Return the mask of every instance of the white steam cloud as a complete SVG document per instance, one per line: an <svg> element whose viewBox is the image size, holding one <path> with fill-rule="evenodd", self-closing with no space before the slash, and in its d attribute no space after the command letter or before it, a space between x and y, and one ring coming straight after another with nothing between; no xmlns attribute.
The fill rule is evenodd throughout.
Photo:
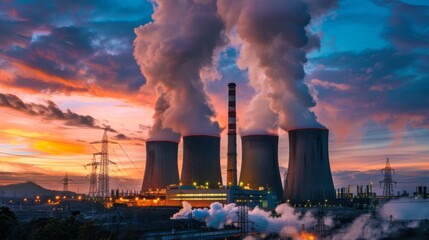
<svg viewBox="0 0 429 240"><path fill-rule="evenodd" d="M340 226L337 232L325 239L340 240L346 239L348 240L369 239L375 240L397 236L403 231L407 229L418 229L421 222L429 219L429 199L424 200L401 199L390 201L383 205L372 214L364 214L355 219L350 225ZM294 239L300 239L307 236L306 233L300 232L303 224L306 230L313 230L316 220L309 210L305 215L295 211L295 209L286 204L282 204L276 207L275 211L279 217L273 217L271 213L263 210L257 207L252 210L249 208L249 221L253 223L248 228L254 227L254 231L261 234L277 233L282 237L290 237ZM201 222L205 222L207 227L221 229L238 221L238 208L234 203L223 205L217 202L211 204L210 208L198 209L192 209L192 206L187 202L183 202L183 208L177 213L173 215L172 219L188 219L190 215L196 220ZM335 225L335 219L331 216L324 216L324 224L331 228ZM391 214L393 222L391 222Z"/></svg>
<svg viewBox="0 0 429 240"><path fill-rule="evenodd" d="M294 209L286 204L283 204L276 207L275 212L281 217L273 217L271 213L257 207L252 210L249 209L248 215L249 219L253 224L249 225L249 228L253 227L256 232L268 234L271 233L278 233L283 236L287 236L292 237L298 235L303 224L307 230L312 227L316 221L310 212L308 212L304 215L299 213L295 213ZM198 209L192 209L191 205L187 202L183 202L183 208L177 213L173 215L172 219L188 219L191 213L193 219L206 223L207 227L213 227L211 228L222 229L225 225L229 225L238 221L238 208L234 203L223 205L217 202L211 203L210 208Z"/></svg>
<svg viewBox="0 0 429 240"><path fill-rule="evenodd" d="M285 1L281 0L261 1L255 0L251 1L239 0L234 1L224 0L218 0L219 13L225 21L227 33L240 47L240 56L237 62L240 69L248 69L251 86L255 88L257 94L248 106L245 117L247 125L241 130L245 134L268 134L277 132L277 125L285 130L296 128L311 127L323 127L317 120L316 116L310 109L317 104L311 95L307 86L303 81L305 74L303 65L307 62L306 53L311 50L320 46L319 37L307 30L311 18L310 14L319 17L338 4L336 0L315 1L311 0L301 1ZM264 113L260 112L260 106L269 101L269 107L265 104Z"/></svg>
<svg viewBox="0 0 429 240"><path fill-rule="evenodd" d="M220 79L216 64L219 51L228 44L228 40L241 51L237 63L240 69L248 69L251 86L256 90L256 94L249 104L244 117L245 125L242 129L243 134L276 134L278 127L285 129L305 127L323 127L317 120L315 114L310 110L316 103L303 80L305 74L303 66L306 62L306 54L309 50L320 47L320 40L318 35L308 31L311 15L318 18L337 5L337 0L293 0L289 1L279 0L262 1L258 0L197 0L181 1L155 0L154 7L153 21L135 29L136 36L134 54L141 71L147 80L147 88L152 89L158 87L164 89L156 95L158 99L154 119L154 126L149 137L155 139L162 138L177 139L178 134L183 135L198 134L219 135L221 130L218 123L215 119L216 115L205 91L204 82ZM161 102L168 105L168 108L158 106Z"/></svg>
<svg viewBox="0 0 429 240"><path fill-rule="evenodd" d="M220 129L218 122L214 121L215 114L205 91L204 84L201 78L201 72L212 67L215 50L226 44L224 34L224 23L217 14L216 0L171 1L167 0L156 0L155 5L155 11L152 17L154 21L135 29L136 36L134 54L141 71L147 80L148 87L162 86L163 90L163 95L158 94L158 98L168 99L169 107L161 114L155 114L154 123L161 122L163 128L169 128L182 135L201 134L219 135ZM172 139L176 138L173 133Z"/></svg>

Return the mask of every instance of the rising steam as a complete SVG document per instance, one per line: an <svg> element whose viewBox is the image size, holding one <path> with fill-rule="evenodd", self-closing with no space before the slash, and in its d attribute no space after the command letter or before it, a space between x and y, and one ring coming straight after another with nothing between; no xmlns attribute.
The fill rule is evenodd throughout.
<svg viewBox="0 0 429 240"><path fill-rule="evenodd" d="M310 109L316 104L307 86L303 81L305 75L303 65L307 62L306 53L310 36L315 39L315 35L309 34L306 29L310 21L308 5L301 1L285 1L281 0L263 1L249 1L239 0L235 1L219 0L218 4L219 12L226 23L228 33L233 36L237 35L242 46L238 65L249 69L251 84L257 91L255 102L264 101L264 97L269 99L271 111L264 111L268 115L264 118L259 116L254 121L258 123L258 119L272 119L278 116L278 124L283 129L310 127L322 127L315 115ZM321 3L317 1L305 1L309 4L315 3L309 10L315 14L319 14L332 6L333 1L327 0ZM273 121L259 122L259 126L268 132L272 132ZM247 113L247 118L253 118L252 113L259 110L254 108L258 108L260 104L250 104ZM253 76L256 71L259 76ZM264 87L255 87L259 85Z"/></svg>
<svg viewBox="0 0 429 240"><path fill-rule="evenodd" d="M158 89L157 94L158 96L157 100L155 104L155 112L153 118L154 122L150 131L148 141L169 141L167 140L179 142L180 140L180 135L176 133L175 133L169 128L164 128L162 123L163 115L170 106L167 96L162 90L163 89Z"/></svg>
<svg viewBox="0 0 429 240"><path fill-rule="evenodd" d="M134 55L147 82L150 87L162 86L164 90L163 96L158 94L158 98L168 99L169 107L163 112L155 115L154 123L161 123L163 128L170 128L181 135L202 134L219 135L220 129L218 122L214 121L215 114L205 91L203 82L201 78L201 71L212 66L215 50L226 43L223 35L224 29L224 23L217 14L216 0L172 1L157 0L155 4L155 11L152 17L154 21L135 29L137 37L134 42L135 46Z"/></svg>

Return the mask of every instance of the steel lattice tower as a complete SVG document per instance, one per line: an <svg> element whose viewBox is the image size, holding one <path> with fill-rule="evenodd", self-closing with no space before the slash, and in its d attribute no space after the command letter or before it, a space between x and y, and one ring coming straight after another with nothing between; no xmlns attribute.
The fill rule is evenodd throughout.
<svg viewBox="0 0 429 240"><path fill-rule="evenodd" d="M248 209L244 203L243 205L239 206L238 207L238 213L237 211L238 217L238 223L240 230L240 234L241 238L242 238L246 237L249 232L249 224L248 213Z"/></svg>
<svg viewBox="0 0 429 240"><path fill-rule="evenodd" d="M68 173L66 173L65 176L61 181L63 184L63 191L65 192L69 191L68 188L69 181L70 182L74 182L68 177Z"/></svg>
<svg viewBox="0 0 429 240"><path fill-rule="evenodd" d="M385 168L380 171L383 173L384 173L384 178L381 182L380 180L380 187L383 182L383 197L386 198L392 198L394 195L393 184L394 182L396 186L396 182L392 180L394 179L392 177L395 172L395 171L390 165L389 158L387 158Z"/></svg>
<svg viewBox="0 0 429 240"><path fill-rule="evenodd" d="M101 156L100 163L100 168L98 176L98 182L97 197L105 198L109 197L110 188L109 185L109 164L115 162L110 161L109 158L109 154L108 147L109 143L115 143L117 142L112 142L108 140L107 132L111 129L108 127L104 129L104 132L102 140L102 141L93 142L90 144L101 144L101 151L97 153L95 153L95 155L99 155Z"/></svg>
<svg viewBox="0 0 429 240"><path fill-rule="evenodd" d="M93 156L92 162L84 166L86 168L87 166L91 166L90 181L89 194L87 194L91 197L96 197L97 193L97 167L98 165L95 154Z"/></svg>
<svg viewBox="0 0 429 240"><path fill-rule="evenodd" d="M319 239L324 239L328 234L328 227L324 222L324 210L321 208L319 208L316 218L317 220L316 224L314 226L314 231L318 238Z"/></svg>

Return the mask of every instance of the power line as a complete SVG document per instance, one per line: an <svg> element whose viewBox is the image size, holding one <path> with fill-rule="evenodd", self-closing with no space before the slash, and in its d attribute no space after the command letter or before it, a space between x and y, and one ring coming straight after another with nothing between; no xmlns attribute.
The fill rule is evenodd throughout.
<svg viewBox="0 0 429 240"><path fill-rule="evenodd" d="M118 144L129 160L134 166L139 173L140 175L144 175L143 174L131 159L125 151L120 143L118 143Z"/></svg>

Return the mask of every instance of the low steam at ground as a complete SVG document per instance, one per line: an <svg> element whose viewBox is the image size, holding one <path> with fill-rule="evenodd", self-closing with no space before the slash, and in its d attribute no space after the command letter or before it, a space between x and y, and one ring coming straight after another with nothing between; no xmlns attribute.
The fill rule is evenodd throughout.
<svg viewBox="0 0 429 240"><path fill-rule="evenodd" d="M370 239L374 240L389 237L399 236L408 230L414 230L420 227L421 223L429 220L429 200L420 200L401 199L397 200L392 200L382 205L372 213L363 214L356 218L349 224L345 224L341 223L329 214L324 217L324 222L327 227L335 230L325 239L337 240L346 239L350 240L365 239ZM263 236L272 233L278 234L281 237L289 237L295 239L308 239L308 231L312 233L317 220L311 211L308 211L304 214L298 211L286 204L280 204L275 210L275 216L272 212L263 210L257 207L248 211L249 221L250 222L249 229ZM217 202L211 204L209 208L193 208L188 202L183 202L183 208L177 213L173 215L172 219L189 219L190 215L195 220L206 223L208 228L223 229L227 225L233 225L237 226L238 216L238 208L234 203L223 205ZM245 239L258 239L251 236ZM305 229L304 233L302 230L302 225ZM314 214L318 210L314 209Z"/></svg>

